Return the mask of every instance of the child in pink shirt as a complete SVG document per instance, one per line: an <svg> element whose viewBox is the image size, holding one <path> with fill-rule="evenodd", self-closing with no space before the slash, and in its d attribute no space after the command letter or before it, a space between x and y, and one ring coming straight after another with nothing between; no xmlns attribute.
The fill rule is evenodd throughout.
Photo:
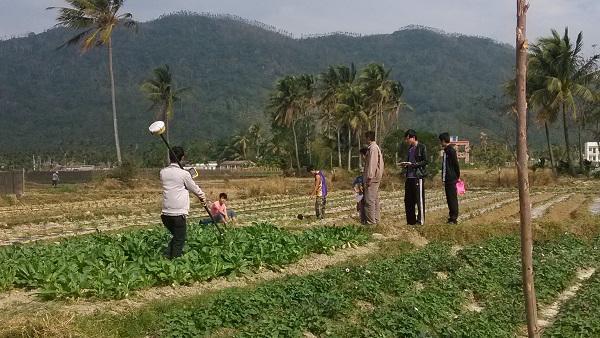
<svg viewBox="0 0 600 338"><path fill-rule="evenodd" d="M218 222L226 224L235 219L236 215L233 210L228 210L226 205L228 197L226 193L221 193L219 196L219 200L212 203L211 209L211 213L216 222Z"/></svg>

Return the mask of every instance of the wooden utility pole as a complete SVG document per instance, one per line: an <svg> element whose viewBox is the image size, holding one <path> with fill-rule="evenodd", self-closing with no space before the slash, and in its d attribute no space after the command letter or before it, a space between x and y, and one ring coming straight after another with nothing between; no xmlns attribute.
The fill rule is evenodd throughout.
<svg viewBox="0 0 600 338"><path fill-rule="evenodd" d="M516 77L518 125L517 130L517 162L520 209L522 278L527 321L528 337L538 337L537 316L536 299L533 276L533 259L532 255L533 249L531 218L531 205L529 191L528 166L527 125L527 111L526 90L527 68L528 44L526 37L526 14L529 7L525 0L517 0L516 58Z"/></svg>

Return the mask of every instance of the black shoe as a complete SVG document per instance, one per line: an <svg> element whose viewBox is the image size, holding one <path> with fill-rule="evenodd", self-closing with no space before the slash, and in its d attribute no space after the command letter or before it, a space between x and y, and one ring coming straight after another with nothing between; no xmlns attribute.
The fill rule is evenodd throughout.
<svg viewBox="0 0 600 338"><path fill-rule="evenodd" d="M447 222L447 224L455 224L453 225L457 224L457 220L448 219Z"/></svg>

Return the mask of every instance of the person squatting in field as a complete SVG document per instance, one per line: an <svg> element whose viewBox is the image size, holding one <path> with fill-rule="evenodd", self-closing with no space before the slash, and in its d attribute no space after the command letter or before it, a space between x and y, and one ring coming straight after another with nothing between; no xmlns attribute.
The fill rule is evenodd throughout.
<svg viewBox="0 0 600 338"><path fill-rule="evenodd" d="M417 223L424 226L425 220L425 194L424 179L427 175L426 167L428 163L426 146L418 141L417 133L414 130L410 129L405 132L405 143L409 145L407 160L400 165L405 168L406 179L405 184L405 208L407 225L416 225ZM415 216L415 206L417 206L417 211Z"/></svg>
<svg viewBox="0 0 600 338"><path fill-rule="evenodd" d="M459 212L459 208L457 192L457 181L460 180L460 169L456 150L450 142L450 134L446 132L439 135L440 144L443 150L442 165L442 180L444 184L444 188L449 212L449 216L447 222L449 224L457 224Z"/></svg>
<svg viewBox="0 0 600 338"><path fill-rule="evenodd" d="M162 222L171 234L173 236L165 252L165 256L169 259L173 259L182 255L183 249L185 244L187 228L186 221L189 211L190 205L189 192L191 192L199 198L200 203L205 204L205 194L195 182L189 172L179 167L178 162L182 161L185 155L182 147L175 146L169 156L171 164L160 171L160 177L163 193L163 197L161 217Z"/></svg>
<svg viewBox="0 0 600 338"><path fill-rule="evenodd" d="M325 210L328 192L327 187L326 178L324 174L321 170L316 170L313 166L308 166L307 171L311 173L314 177L314 183L313 188L309 194L311 198L315 197L315 213L317 219L323 219L325 216Z"/></svg>
<svg viewBox="0 0 600 338"><path fill-rule="evenodd" d="M227 208L227 203L228 197L226 193L220 193L218 201L213 202L211 206L211 213L215 221L220 223L227 224L230 222L234 221L236 217L236 213L232 210ZM207 221L210 222L210 219Z"/></svg>
<svg viewBox="0 0 600 338"><path fill-rule="evenodd" d="M372 131L366 131L365 137L368 144L363 175L364 185L363 205L364 209L364 220L361 224L370 225L376 225L381 221L380 216L380 203L379 188L384 171L384 160L380 149L375 140L375 133Z"/></svg>

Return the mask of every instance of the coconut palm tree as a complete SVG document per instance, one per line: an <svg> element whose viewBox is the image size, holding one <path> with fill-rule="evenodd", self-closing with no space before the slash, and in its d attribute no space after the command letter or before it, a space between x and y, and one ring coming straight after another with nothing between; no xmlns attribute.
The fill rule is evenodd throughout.
<svg viewBox="0 0 600 338"><path fill-rule="evenodd" d="M340 138L340 127L336 120L335 107L337 103L336 94L339 89L339 78L335 66L329 66L328 70L320 74L319 78L320 96L317 102L317 104L322 110L321 120L326 124L328 133L330 130L332 125L334 124L337 134L338 167L342 166Z"/></svg>
<svg viewBox="0 0 600 338"><path fill-rule="evenodd" d="M261 125L257 123L251 125L248 129L247 134L250 142L250 146L254 149L254 155L255 159L261 159L261 146L264 140Z"/></svg>
<svg viewBox="0 0 600 338"><path fill-rule="evenodd" d="M531 56L535 71L543 80L543 87L534 92L534 96L546 97L550 98L549 108L560 110L562 114L564 138L569 172L574 176L574 171L572 163L568 126L568 115L577 116L577 98L587 101L594 100L594 94L590 87L591 80L599 73L596 69L597 62L600 56L596 55L586 60L582 57L583 49L583 37L582 32L579 33L574 45L569 36L567 27L562 38L556 30L552 30L552 36L541 38L536 44L531 47Z"/></svg>
<svg viewBox="0 0 600 338"><path fill-rule="evenodd" d="M375 119L375 136L377 141L380 133L379 131L384 129L385 120L390 120L398 116L399 110L408 106L402 101L403 87L399 82L390 79L391 69L387 70L380 64L372 63L362 70L359 78L368 96L369 109L370 117Z"/></svg>
<svg viewBox="0 0 600 338"><path fill-rule="evenodd" d="M70 7L50 7L47 9L58 10L57 26L65 27L77 30L77 34L62 45L63 46L81 43L81 49L82 53L86 52L95 47L103 46L107 46L108 52L108 59L109 73L111 85L111 92L114 134L118 165L121 165L122 161L119 138L116 104L116 95L113 65L113 54L112 35L115 29L119 27L135 27L136 23L133 21L131 13L119 13L125 0L65 0Z"/></svg>
<svg viewBox="0 0 600 338"><path fill-rule="evenodd" d="M370 124L367 105L367 101L368 99L363 89L363 87L358 84L354 84L346 87L337 94L338 98L338 103L336 107L336 110L348 128L348 170L351 170L352 138L353 132L359 134L365 127L370 128ZM359 147L360 149L360 137L358 137Z"/></svg>
<svg viewBox="0 0 600 338"><path fill-rule="evenodd" d="M288 75L277 82L275 89L271 94L269 101L269 108L273 111L274 117L274 122L279 125L291 128L293 133L297 170L300 171L300 165L296 125L303 112L303 100L298 78L294 76Z"/></svg>
<svg viewBox="0 0 600 338"><path fill-rule="evenodd" d="M342 120L336 110L338 95L344 88L354 83L356 76L356 71L353 63L349 67L344 65L330 66L327 71L320 74L320 95L317 104L322 110L321 120L325 122L329 129L331 125L335 125L337 139L338 167L342 167L341 139L341 130L343 125Z"/></svg>
<svg viewBox="0 0 600 338"><path fill-rule="evenodd" d="M169 65L163 65L153 70L153 78L145 80L141 86L141 90L147 95L147 98L153 103L149 110L157 109L157 119L162 119L166 125L166 130L165 134L168 141L169 129L168 125L169 120L173 118L175 103L181 100L181 94L190 88L177 88L173 82L173 77Z"/></svg>
<svg viewBox="0 0 600 338"><path fill-rule="evenodd" d="M239 150L239 153L244 161L248 159L247 155L247 151L251 142L249 135L245 132L241 132L235 136L234 137L232 141L233 141L233 147L237 150Z"/></svg>

